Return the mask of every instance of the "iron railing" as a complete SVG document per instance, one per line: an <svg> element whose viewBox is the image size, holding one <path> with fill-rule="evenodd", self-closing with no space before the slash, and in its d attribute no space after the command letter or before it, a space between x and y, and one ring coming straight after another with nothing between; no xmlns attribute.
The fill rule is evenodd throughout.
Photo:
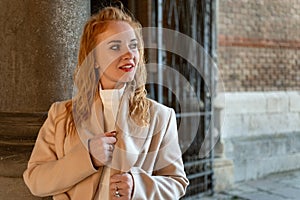
<svg viewBox="0 0 300 200"><path fill-rule="evenodd" d="M164 40L160 40L162 32L157 32L157 46L163 48L158 48L155 56L149 56L150 58L157 56L157 71L154 70L149 72L149 79L157 78L158 84L148 84L149 96L168 106L173 107L177 114L178 128L184 124L184 128L179 133L180 142L184 152L183 157L186 172L190 182L187 192L186 197L202 194L213 194L214 190L213 165L214 154L213 150L212 123L212 98L214 97L215 85L213 61L216 58L215 47L216 40L215 17L216 0L152 0L152 10L151 14L152 22L151 26L154 27L171 29L189 36L202 45L203 49L199 55L193 55L200 58L201 66L194 66L187 60L173 53L164 50ZM190 99L191 90L186 90L185 86L176 84L176 77L171 78L164 74L164 68L158 66L170 66L187 79L196 95L200 105L199 109L194 111L194 104ZM168 78L168 81L175 82L167 84L173 86L172 89L160 85L159 82L164 82L163 78ZM184 103L178 101L178 94L180 99L185 99ZM182 113L182 107L190 111ZM197 126L196 134L191 132ZM188 140L189 148L184 148ZM193 118L198 117L200 124ZM173 41L180 44L181 41Z"/></svg>

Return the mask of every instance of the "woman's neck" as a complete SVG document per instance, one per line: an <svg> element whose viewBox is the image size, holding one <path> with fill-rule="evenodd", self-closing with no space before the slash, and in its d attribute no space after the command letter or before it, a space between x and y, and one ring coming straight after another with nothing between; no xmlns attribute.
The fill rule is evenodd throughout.
<svg viewBox="0 0 300 200"><path fill-rule="evenodd" d="M106 83L107 84L104 84L100 82L99 84L100 84L102 90L113 89L120 89L124 87L125 83L110 84Z"/></svg>

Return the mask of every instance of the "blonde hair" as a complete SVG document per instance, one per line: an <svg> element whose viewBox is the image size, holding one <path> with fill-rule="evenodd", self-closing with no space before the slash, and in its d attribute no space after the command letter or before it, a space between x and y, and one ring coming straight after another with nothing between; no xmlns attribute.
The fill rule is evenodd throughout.
<svg viewBox="0 0 300 200"><path fill-rule="evenodd" d="M95 66L96 66L93 51L97 45L97 36L105 31L108 25L109 21L123 21L128 23L133 28L137 38L139 47L138 47L140 56L135 76L132 82L128 83L126 87L130 87L131 91L129 105L129 113L133 120L139 125L145 126L149 124L150 120L149 112L150 102L146 97L145 82L146 84L146 71L144 57L144 48L141 31L141 24L135 20L121 8L121 9L114 7L106 7L90 18L85 25L81 39L77 66L74 75L74 82L77 88L77 93L72 102L69 102L66 107L72 122L76 121L76 124L83 122L91 115L91 107L95 99L99 97L98 89L99 79ZM76 112L75 120L74 118L74 113L72 117L72 114L75 108Z"/></svg>

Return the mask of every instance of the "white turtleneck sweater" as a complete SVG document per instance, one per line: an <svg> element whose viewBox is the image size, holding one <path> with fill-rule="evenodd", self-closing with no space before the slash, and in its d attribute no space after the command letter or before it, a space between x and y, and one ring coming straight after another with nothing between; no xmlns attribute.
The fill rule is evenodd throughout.
<svg viewBox="0 0 300 200"><path fill-rule="evenodd" d="M103 104L104 128L105 132L108 132L115 131L115 124L119 108L119 103L120 105L121 98L124 92L125 86L125 84L123 88L119 89L111 89L103 90L100 85L99 89L99 93ZM95 200L104 200L109 199L109 190L110 172L110 168L104 165L103 169L101 179L100 179L98 191L95 197Z"/></svg>

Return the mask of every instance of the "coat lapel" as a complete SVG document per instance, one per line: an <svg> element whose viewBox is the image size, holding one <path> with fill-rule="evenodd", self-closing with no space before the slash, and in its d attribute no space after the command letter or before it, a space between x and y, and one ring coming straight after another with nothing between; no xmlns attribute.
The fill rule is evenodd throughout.
<svg viewBox="0 0 300 200"><path fill-rule="evenodd" d="M129 116L129 97L130 99L129 93L125 91L120 103L119 112L117 117L116 126L117 136L117 140L113 154L112 161L112 170L111 174L123 172L128 172L132 166L133 167L136 162L148 135L149 130L149 126L141 126L135 123L133 119Z"/></svg>
<svg viewBox="0 0 300 200"><path fill-rule="evenodd" d="M79 136L81 140L84 144L87 149L88 147L88 140L95 136L96 135L105 133L104 132L104 127L103 108L102 103L99 97L97 97L92 106L91 113L91 114L89 118L84 124L83 126L76 126L78 133Z"/></svg>

